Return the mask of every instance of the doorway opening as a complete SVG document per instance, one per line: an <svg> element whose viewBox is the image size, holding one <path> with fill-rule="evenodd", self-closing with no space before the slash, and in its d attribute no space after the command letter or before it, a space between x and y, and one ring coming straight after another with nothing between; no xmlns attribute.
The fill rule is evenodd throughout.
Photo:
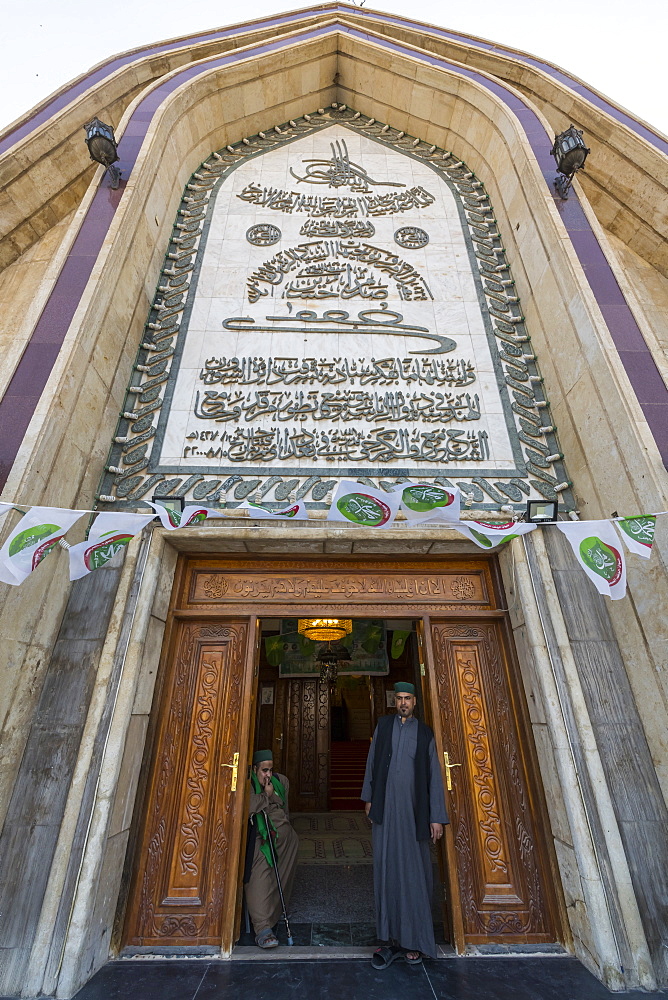
<svg viewBox="0 0 668 1000"><path fill-rule="evenodd" d="M437 939L463 955L469 947L543 946L559 942L561 905L556 896L556 860L545 832L549 830L527 709L496 563L484 557L388 560L348 557L337 559L184 556L178 563L145 757L145 790L138 796L127 868L128 893L118 903L122 954L217 954L230 958L240 933L245 833L248 827L248 751L270 747L278 771L290 776L290 809L301 840L301 874L290 908L294 923L308 924L298 941L322 944L329 930L337 943L352 947L353 924L373 923L370 836L358 801L361 763L342 760L368 741L379 718L392 710L386 699L396 679L415 681L420 716L433 728L450 820L441 839L433 902L437 926L445 897L448 905ZM281 669L271 650L287 641L287 615L297 631L300 617L311 613L345 617L362 629L368 660L374 659L373 634L387 658L382 668L352 663L322 683L319 670ZM352 887L337 910L336 895L346 870ZM325 929L319 942L316 924L344 925ZM299 908L302 876L307 884Z"/></svg>
<svg viewBox="0 0 668 1000"><path fill-rule="evenodd" d="M417 619L354 619L348 646L351 659L339 661L334 677L323 677L316 655L327 643L300 643L294 619L264 618L260 622L259 679L253 748L272 748L275 771L287 777L290 785L289 805L292 824L300 839L293 893L288 909L294 945L356 949L376 946L371 822L366 817L361 794L370 742L380 715L394 714L394 682L409 681L415 685L418 701L415 714L425 721L421 682ZM451 951L445 912L446 875L441 851L432 850L433 880L432 914L437 945L445 951ZM237 947L257 950L250 921L242 919ZM287 943L282 919L276 930L281 945Z"/></svg>

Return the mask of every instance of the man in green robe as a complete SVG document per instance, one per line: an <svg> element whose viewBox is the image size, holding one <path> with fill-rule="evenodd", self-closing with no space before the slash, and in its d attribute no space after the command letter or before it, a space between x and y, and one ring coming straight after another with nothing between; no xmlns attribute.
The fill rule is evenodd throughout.
<svg viewBox="0 0 668 1000"><path fill-rule="evenodd" d="M246 905L254 928L256 944L262 949L277 948L278 942L273 929L281 916L281 903L269 840L271 836L286 907L289 905L296 867L299 839L290 823L288 804L289 783L286 776L273 773L272 753L268 750L261 750L254 753L251 774L251 790L249 808L250 825L245 880Z"/></svg>

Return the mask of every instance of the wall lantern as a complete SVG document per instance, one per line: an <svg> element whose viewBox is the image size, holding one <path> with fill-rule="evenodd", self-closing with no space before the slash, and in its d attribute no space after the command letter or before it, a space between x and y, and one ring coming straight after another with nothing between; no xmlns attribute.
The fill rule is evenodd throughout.
<svg viewBox="0 0 668 1000"><path fill-rule="evenodd" d="M152 496L152 503L163 506L167 510L178 513L182 513L185 506L185 500L183 497L163 496L157 494Z"/></svg>
<svg viewBox="0 0 668 1000"><path fill-rule="evenodd" d="M585 162L590 149L586 147L583 137L583 131L572 125L566 130L555 137L551 152L555 159L559 175L555 181L555 188L562 199L567 199L569 189L576 171L584 168Z"/></svg>
<svg viewBox="0 0 668 1000"><path fill-rule="evenodd" d="M543 523L556 522L558 518L558 501L534 500L528 500L525 519L529 523Z"/></svg>
<svg viewBox="0 0 668 1000"><path fill-rule="evenodd" d="M104 123L96 117L83 126L86 133L86 140L91 159L105 166L109 174L112 189L118 189L121 173L120 169L112 165L119 160L113 127Z"/></svg>
<svg viewBox="0 0 668 1000"><path fill-rule="evenodd" d="M307 638L316 641L339 641L352 632L352 621L339 619L300 619L298 622L298 632Z"/></svg>

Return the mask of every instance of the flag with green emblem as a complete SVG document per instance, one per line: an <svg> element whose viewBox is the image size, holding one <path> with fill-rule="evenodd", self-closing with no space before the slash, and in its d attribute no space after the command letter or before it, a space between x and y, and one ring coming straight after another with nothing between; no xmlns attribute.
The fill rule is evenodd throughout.
<svg viewBox="0 0 668 1000"><path fill-rule="evenodd" d="M349 480L344 480L339 483L327 516L329 521L347 521L364 527L387 528L394 522L402 496L397 492L386 493L372 487Z"/></svg>
<svg viewBox="0 0 668 1000"><path fill-rule="evenodd" d="M88 540L69 547L70 571L70 580L74 581L107 564L118 552L123 550L129 543L148 523L154 519L154 515L110 512L103 512L98 514L90 530Z"/></svg>
<svg viewBox="0 0 668 1000"><path fill-rule="evenodd" d="M0 581L14 585L21 584L57 544L67 531L87 511L35 506L29 509L12 531L0 550Z"/></svg>
<svg viewBox="0 0 668 1000"><path fill-rule="evenodd" d="M597 521L557 522L556 526L567 538L578 562L595 585L598 592L615 600L623 598L626 592L626 568L622 547L611 522L606 519Z"/></svg>
<svg viewBox="0 0 668 1000"><path fill-rule="evenodd" d="M401 494L401 508L407 520L413 523L419 523L434 520L458 521L460 516L460 491L458 487L452 487L448 488L434 484L414 482L400 484L395 491Z"/></svg>
<svg viewBox="0 0 668 1000"><path fill-rule="evenodd" d="M159 517L163 527L169 530L174 530L204 521L208 518L225 518L224 513L220 510L194 505L186 506L183 511L172 510L162 504L158 504L148 501L143 501L153 508Z"/></svg>
<svg viewBox="0 0 668 1000"><path fill-rule="evenodd" d="M628 550L645 558L650 559L653 544L656 524L656 516L652 515L641 516L618 519L616 523L622 538Z"/></svg>
<svg viewBox="0 0 668 1000"><path fill-rule="evenodd" d="M269 508L255 502L247 501L240 504L238 509L248 509L250 518L286 520L291 520L308 519L308 511L303 501L299 500L294 503L284 507Z"/></svg>
<svg viewBox="0 0 668 1000"><path fill-rule="evenodd" d="M508 543L513 539L536 529L537 525L511 521L501 522L469 520L453 523L449 526L471 540L479 547L486 549L492 549Z"/></svg>

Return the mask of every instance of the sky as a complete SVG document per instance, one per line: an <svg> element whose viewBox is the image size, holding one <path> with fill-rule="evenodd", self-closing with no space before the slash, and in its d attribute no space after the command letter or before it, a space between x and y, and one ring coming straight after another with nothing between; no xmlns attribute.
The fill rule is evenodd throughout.
<svg viewBox="0 0 668 1000"><path fill-rule="evenodd" d="M474 3L413 0L408 5L395 0L365 0L369 7L403 15L521 49L561 66L664 133L668 133L668 87L665 82L665 42L668 35L668 2L664 0L577 0L562 4L540 0L478 0ZM247 0L244 5L201 0L194 4L177 0L161 0L160 4L123 0L104 3L81 0L24 0L4 6L2 15L3 55L0 64L0 131L55 90L99 62L122 51L165 39L236 23L242 10L245 19L296 9L297 0Z"/></svg>

